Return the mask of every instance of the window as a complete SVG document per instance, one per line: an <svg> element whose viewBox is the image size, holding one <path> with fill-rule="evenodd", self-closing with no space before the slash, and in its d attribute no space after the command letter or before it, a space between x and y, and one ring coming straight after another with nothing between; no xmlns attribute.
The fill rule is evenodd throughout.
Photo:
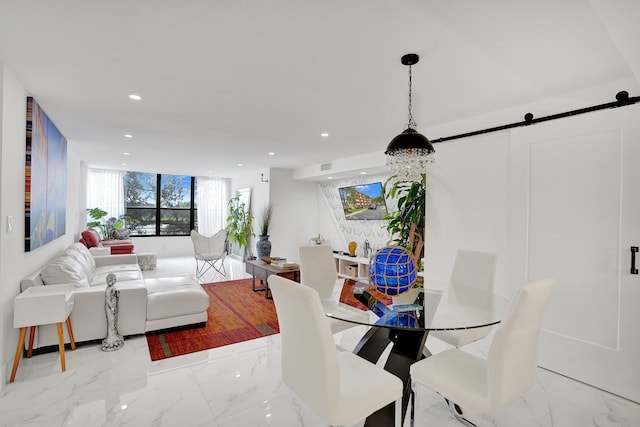
<svg viewBox="0 0 640 427"><path fill-rule="evenodd" d="M125 212L124 203L124 179L125 171L117 170L95 169L88 169L87 178L87 189L86 198L87 208L92 209L97 207L107 212L106 218L116 217L117 218L121 217ZM87 222L93 221L87 213Z"/></svg>
<svg viewBox="0 0 640 427"><path fill-rule="evenodd" d="M195 177L176 175L167 175L137 172L126 172L125 177L125 200L126 222L132 236L182 236L189 235L191 229L197 229L196 219L197 215L196 181Z"/></svg>

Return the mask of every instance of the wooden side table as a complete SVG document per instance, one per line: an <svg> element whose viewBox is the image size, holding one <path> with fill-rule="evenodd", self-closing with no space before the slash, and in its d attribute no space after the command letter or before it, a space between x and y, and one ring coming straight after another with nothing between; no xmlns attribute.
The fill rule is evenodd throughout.
<svg viewBox="0 0 640 427"><path fill-rule="evenodd" d="M265 263L260 260L247 260L245 264L246 270L247 273L252 275L252 290L255 292L264 290L266 299L272 299L268 283L268 277L274 274L287 277L297 282L300 282L300 270L299 265L281 268L274 265ZM258 278L262 286L260 287L256 287L256 278Z"/></svg>
<svg viewBox="0 0 640 427"><path fill-rule="evenodd" d="M23 348L27 328L30 327L30 336L27 357L31 358L35 331L36 326L56 323L57 327L62 371L66 370L64 350L64 336L61 322L66 322L72 350L76 349L69 317L74 305L74 285L48 285L46 286L34 286L27 289L14 299L14 328L21 328L13 366L10 382L14 381Z"/></svg>

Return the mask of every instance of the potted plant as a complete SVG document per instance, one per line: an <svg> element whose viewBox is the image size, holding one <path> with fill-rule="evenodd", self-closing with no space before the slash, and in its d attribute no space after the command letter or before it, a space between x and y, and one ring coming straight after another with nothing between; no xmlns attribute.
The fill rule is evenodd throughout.
<svg viewBox="0 0 640 427"><path fill-rule="evenodd" d="M271 204L267 204L262 208L260 220L260 234L256 243L257 256L261 259L264 258L269 257L271 253L271 242L267 239L269 239L269 229L273 212L273 208Z"/></svg>
<svg viewBox="0 0 640 427"><path fill-rule="evenodd" d="M228 235L229 242L233 244L237 244L240 248L249 246L248 245L250 237L255 236L252 229L253 216L251 214L246 208L244 203L240 201L240 197L237 196L229 200L229 214L227 218L227 225L225 229Z"/></svg>
<svg viewBox="0 0 640 427"><path fill-rule="evenodd" d="M320 245L324 243L325 241L324 237L321 236L321 234L316 235L318 236L314 236L310 238L310 242L311 241L317 245Z"/></svg>
<svg viewBox="0 0 640 427"><path fill-rule="evenodd" d="M101 232L103 232L102 223L102 218L109 214L100 208L96 207L97 208L87 209L88 215L94 220L87 223L87 228L100 228Z"/></svg>
<svg viewBox="0 0 640 427"><path fill-rule="evenodd" d="M113 238L115 232L124 229L124 215L119 218L112 217L107 219L102 219L109 214L100 208L96 207L97 208L87 209L87 214L94 220L87 223L88 228L99 228L103 239L107 240Z"/></svg>
<svg viewBox="0 0 640 427"><path fill-rule="evenodd" d="M388 178L384 184L384 192L387 198L397 199L397 210L389 213L384 218L389 220L386 227L393 237L393 242L398 245L404 247L414 254L419 265L424 255L424 248L422 244L424 236L425 226L426 176L423 173L421 181L399 181L395 175ZM412 235L412 225L414 230L414 235ZM419 241L419 247L415 246Z"/></svg>

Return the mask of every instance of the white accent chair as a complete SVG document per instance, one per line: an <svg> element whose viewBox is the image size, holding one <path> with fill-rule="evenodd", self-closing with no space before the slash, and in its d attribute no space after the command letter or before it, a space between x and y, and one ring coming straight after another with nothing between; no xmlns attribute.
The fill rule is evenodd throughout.
<svg viewBox="0 0 640 427"><path fill-rule="evenodd" d="M464 424L474 426L471 422L464 418L461 408L490 416L494 415L523 394L534 384L536 376L538 342L543 316L556 283L555 279L547 278L524 285L519 291L509 313L498 327L492 341L487 359L476 356L457 348L447 350L417 362L411 366L410 371L413 393L418 383L440 394L446 399L453 414ZM416 399L412 392L412 400Z"/></svg>
<svg viewBox="0 0 640 427"><path fill-rule="evenodd" d="M193 243L196 263L196 273L198 280L208 271L212 268L225 277L226 273L224 262L227 252L227 234L225 230L221 229L213 235L209 237L203 235L192 229L190 235Z"/></svg>
<svg viewBox="0 0 640 427"><path fill-rule="evenodd" d="M330 299L334 297L334 290L338 277L335 258L334 259L331 247L326 245L313 245L299 247L300 281L302 285L309 286L317 291L321 299ZM333 334L360 325L353 323L333 318L325 317ZM366 324L369 318L367 314L355 309L353 310L354 316L361 316L362 322Z"/></svg>
<svg viewBox="0 0 640 427"><path fill-rule="evenodd" d="M276 275L271 275L268 279L277 311L282 342L282 356L281 361L283 381L295 394L318 414L332 425L349 426L354 424L380 409L395 401L395 427L401 427L403 384L399 378L377 366L349 352L338 352L334 344L330 328L324 320L325 316L320 298L316 290Z"/></svg>
<svg viewBox="0 0 640 427"><path fill-rule="evenodd" d="M461 286L485 290L493 292L495 275L497 260L497 255L492 253L464 250L459 250L457 254L450 280L453 288ZM492 326L486 326L484 327L474 328L462 330L453 330L433 331L429 333L429 337L433 337L445 342L457 348L486 337L492 331Z"/></svg>

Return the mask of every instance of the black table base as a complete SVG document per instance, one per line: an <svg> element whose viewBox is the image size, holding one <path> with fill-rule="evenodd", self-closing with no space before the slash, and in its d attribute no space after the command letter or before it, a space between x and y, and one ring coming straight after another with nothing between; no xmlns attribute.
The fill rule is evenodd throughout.
<svg viewBox="0 0 640 427"><path fill-rule="evenodd" d="M391 351L386 361L384 369L400 378L403 382L402 421L404 422L411 392L411 386L409 370L412 364L423 358L423 350L429 331L417 330L397 329L385 327L371 327L355 348L353 353L373 363L377 362L390 343L392 343ZM395 404L391 403L368 417L365 423L365 427L388 427L394 425L395 415Z"/></svg>

